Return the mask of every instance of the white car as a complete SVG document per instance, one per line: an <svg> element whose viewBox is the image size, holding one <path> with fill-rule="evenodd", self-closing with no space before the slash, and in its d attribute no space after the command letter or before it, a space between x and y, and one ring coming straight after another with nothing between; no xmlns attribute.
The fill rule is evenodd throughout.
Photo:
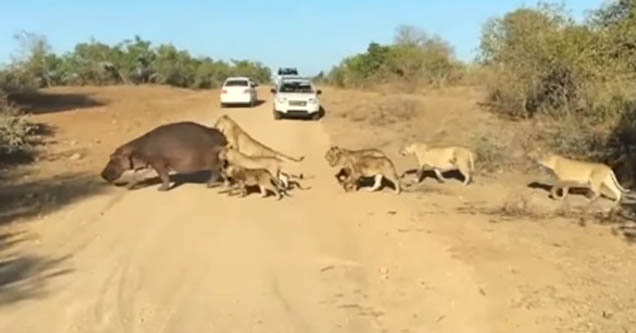
<svg viewBox="0 0 636 333"><path fill-rule="evenodd" d="M271 91L274 96L273 108L274 118L278 120L284 117L295 117L310 118L316 120L321 117L322 110L318 96L321 94L321 90L317 89L309 79L301 78L283 78L276 88L272 88Z"/></svg>
<svg viewBox="0 0 636 333"><path fill-rule="evenodd" d="M223 84L220 99L221 107L232 104L247 104L253 106L258 102L256 88L258 85L249 78L245 77L228 77Z"/></svg>
<svg viewBox="0 0 636 333"><path fill-rule="evenodd" d="M281 81L282 80L288 78L299 78L298 70L296 68L292 67L288 67L284 68L279 68L276 75L274 79L274 86L276 86L280 85Z"/></svg>

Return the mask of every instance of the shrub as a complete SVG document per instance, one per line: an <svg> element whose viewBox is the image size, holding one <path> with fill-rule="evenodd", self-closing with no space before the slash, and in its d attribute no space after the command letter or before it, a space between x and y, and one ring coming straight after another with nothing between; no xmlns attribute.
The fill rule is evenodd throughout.
<svg viewBox="0 0 636 333"><path fill-rule="evenodd" d="M77 44L73 51L60 56L52 53L45 37L25 32L15 37L20 42L20 52L18 58L0 73L0 84L9 91L38 88L59 85L98 85L154 83L190 88L217 88L229 75L248 76L259 82L266 82L270 80L271 70L260 63L244 60L233 60L229 63L214 60L208 57L193 58L187 51L178 49L170 44L164 44L153 48L150 42L142 39L138 36L111 46L92 39L87 42Z"/></svg>
<svg viewBox="0 0 636 333"><path fill-rule="evenodd" d="M27 122L26 118L17 107L8 102L7 95L0 89L0 156L6 155L27 150L30 148L28 140L28 136L31 130L31 125Z"/></svg>
<svg viewBox="0 0 636 333"><path fill-rule="evenodd" d="M329 83L342 87L369 87L389 83L404 84L404 87L411 88L429 85L441 85L459 80L462 66L454 59L453 50L447 43L437 36L431 37L414 27L408 26L399 26L394 42L389 45L383 45L373 42L369 44L366 52L353 56L344 59L339 66L334 67L328 75L327 79Z"/></svg>
<svg viewBox="0 0 636 333"><path fill-rule="evenodd" d="M497 134L490 132L475 132L470 140L474 143L475 161L475 169L485 173L501 171L510 164L509 156L508 142L499 137Z"/></svg>
<svg viewBox="0 0 636 333"><path fill-rule="evenodd" d="M492 111L517 119L541 118L542 127L536 127L541 131L553 150L596 160L615 153L619 136L611 132L619 127L623 132L627 123L636 117L627 117L626 113L634 113L636 66L636 38L636 0L622 0L610 4L596 11L583 23L577 23L567 15L562 7L542 3L537 8L524 8L513 11L500 18L491 19L483 28L480 46L480 62L491 72L486 83L488 95L486 104Z"/></svg>

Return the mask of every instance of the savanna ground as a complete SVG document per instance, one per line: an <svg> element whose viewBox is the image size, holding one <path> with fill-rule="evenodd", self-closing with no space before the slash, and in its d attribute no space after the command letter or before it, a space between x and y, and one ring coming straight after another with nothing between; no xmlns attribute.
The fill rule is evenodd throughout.
<svg viewBox="0 0 636 333"><path fill-rule="evenodd" d="M328 147L335 144L352 149L378 147L396 162L399 173L416 166L414 158L397 155L399 146L411 140L465 145L478 151L483 162L493 154L517 154L505 146L525 130L477 108L483 93L471 88L455 88L410 95L324 88L322 100L327 114L321 121L272 120L271 97L264 86L258 94L266 102L255 108L218 109L218 91L195 91L151 86L47 89L19 100L41 126L41 141L47 148L34 163L4 170L0 195L0 332L544 332L633 332L636 328L636 252L618 228L601 223L591 214L577 212L587 201L582 195L573 195L563 203L550 200L545 189L528 184L550 180L533 167L522 173L478 161L481 170L471 186L463 187L457 179L440 185L431 177L396 197L389 188L379 193L343 193L323 157ZM198 179L161 194L154 185L133 191L105 184L97 176L115 147L163 123L188 119L210 125L225 112L259 140L288 154L305 156L305 161L291 167L310 177L302 182L312 188L282 200L228 197L208 188Z"/></svg>

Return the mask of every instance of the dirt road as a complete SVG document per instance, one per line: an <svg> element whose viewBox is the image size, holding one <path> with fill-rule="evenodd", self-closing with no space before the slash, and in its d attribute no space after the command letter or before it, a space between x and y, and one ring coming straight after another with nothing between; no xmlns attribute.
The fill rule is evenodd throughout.
<svg viewBox="0 0 636 333"><path fill-rule="evenodd" d="M23 302L0 311L0 332L380 332L384 330L422 332L428 329L440 332L488 332L483 324L489 305L477 293L470 269L451 257L443 246L428 238L416 254L401 248L394 238L383 233L384 226L412 218L407 207L388 189L382 193L343 194L323 157L330 142L320 122L273 121L270 104L266 103L255 109L231 109L226 111L254 136L286 153L307 156L296 168L311 178L304 182L313 189L293 192L293 197L279 201L259 198L257 194L244 199L220 195L200 184L186 184L164 194L152 187L130 192L118 189L72 206L58 216L62 220L41 233L44 242L36 252L57 258L70 257L59 264L70 271L50 281L47 297ZM394 257L404 255L422 257L415 267L402 267L404 281L391 283ZM435 285L442 298L422 300L412 289L425 291L424 282ZM403 291L393 294L383 294L388 287ZM212 124L216 117L211 114L205 123Z"/></svg>
<svg viewBox="0 0 636 333"><path fill-rule="evenodd" d="M634 321L634 251L605 229L595 226L582 227L562 221L529 222L520 218L511 223L493 223L493 217L480 214L476 207L508 197L524 186L517 175L480 179L467 189L453 182L441 185L428 182L422 190L395 195L389 188L379 193L343 193L323 157L331 142L357 148L365 142L389 142L388 154L394 157L395 145L407 131L401 129L387 107L380 108L378 119L368 105L383 105L374 95L330 90L325 95L328 117L320 121L273 121L271 101L254 108L217 109L217 92L191 92L170 88L85 88L81 93L105 100L94 107L38 116L37 120L54 125L58 130L52 150L71 147L59 155L67 156L81 146L86 157L71 163L65 158L41 163L53 175L76 168L97 174L113 147L160 123L186 119L211 124L225 112L256 138L288 155L305 156L305 160L289 167L310 177L302 183L312 189L292 192L292 198L227 197L202 184L185 184L165 193L156 191L157 185L131 192L107 185L23 227L35 236L10 247L16 257L0 258L0 332L405 332L551 332L555 331L628 332ZM456 119L484 117L471 110L466 98L427 96L422 107L400 102L404 110L417 111L419 116L408 121L423 134L451 132L458 128L439 128L439 124L454 124ZM341 113L339 104L355 110ZM363 117L370 118L371 126L365 125ZM467 205L467 214L456 210ZM5 243L0 237L0 255ZM464 130L472 125L459 123Z"/></svg>

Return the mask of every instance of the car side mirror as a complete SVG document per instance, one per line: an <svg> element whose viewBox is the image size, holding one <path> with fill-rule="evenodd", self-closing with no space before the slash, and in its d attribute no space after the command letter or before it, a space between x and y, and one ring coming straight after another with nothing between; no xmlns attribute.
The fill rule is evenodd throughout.
<svg viewBox="0 0 636 333"><path fill-rule="evenodd" d="M317 95L323 94L322 93L322 92L319 88L316 93L317 93Z"/></svg>
<svg viewBox="0 0 636 333"><path fill-rule="evenodd" d="M271 88L270 91L272 94L276 94L276 89L275 88Z"/></svg>

